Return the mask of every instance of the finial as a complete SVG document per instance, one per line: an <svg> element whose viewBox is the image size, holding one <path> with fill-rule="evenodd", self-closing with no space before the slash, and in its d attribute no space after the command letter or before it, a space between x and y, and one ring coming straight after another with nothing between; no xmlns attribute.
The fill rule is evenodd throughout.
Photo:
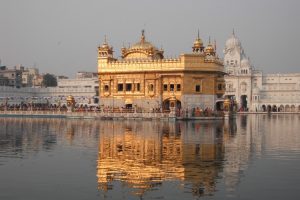
<svg viewBox="0 0 300 200"><path fill-rule="evenodd" d="M198 31L197 39L200 39L199 32L199 28Z"/></svg>
<svg viewBox="0 0 300 200"><path fill-rule="evenodd" d="M232 35L235 35L235 32L233 27Z"/></svg>
<svg viewBox="0 0 300 200"><path fill-rule="evenodd" d="M217 49L217 44L215 39L214 41L214 46L215 52Z"/></svg>
<svg viewBox="0 0 300 200"><path fill-rule="evenodd" d="M209 35L209 44L211 44L211 40Z"/></svg>
<svg viewBox="0 0 300 200"><path fill-rule="evenodd" d="M104 44L107 44L107 37L108 36L104 35Z"/></svg>
<svg viewBox="0 0 300 200"><path fill-rule="evenodd" d="M141 42L144 42L145 40L145 30L143 28L142 31Z"/></svg>

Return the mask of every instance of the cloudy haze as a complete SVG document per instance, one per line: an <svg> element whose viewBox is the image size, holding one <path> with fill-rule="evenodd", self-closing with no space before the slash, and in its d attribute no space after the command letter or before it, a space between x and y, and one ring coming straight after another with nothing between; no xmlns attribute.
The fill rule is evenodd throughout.
<svg viewBox="0 0 300 200"><path fill-rule="evenodd" d="M0 0L0 57L2 65L13 66L19 64L29 67L36 66L43 73L48 72L60 75L74 76L77 71L97 71L97 46L103 42L105 34L108 38L108 42L114 47L115 56L119 56L122 45L133 44L139 40L141 30L145 28L146 38L159 48L163 47L166 57L173 57L185 52L191 52L191 47L199 29L201 37L206 44L209 36L217 41L218 55L223 58L222 52L226 40L231 34L233 28L241 41L247 55L250 59L255 68L261 69L265 72L300 72L299 64L300 52L300 28L298 20L300 19L300 0L254 0L250 1L236 0L190 0L180 1L174 0L170 1L166 0L159 1L151 0L88 0L84 1L80 0Z"/></svg>

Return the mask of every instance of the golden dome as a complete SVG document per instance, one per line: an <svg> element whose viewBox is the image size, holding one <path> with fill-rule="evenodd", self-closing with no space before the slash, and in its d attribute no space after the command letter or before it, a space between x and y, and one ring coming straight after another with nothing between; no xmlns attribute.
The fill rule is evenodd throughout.
<svg viewBox="0 0 300 200"><path fill-rule="evenodd" d="M104 42L101 47L104 48L108 48L109 46L107 42L107 39L105 34L104 38Z"/></svg>
<svg viewBox="0 0 300 200"><path fill-rule="evenodd" d="M108 44L107 43L103 43L101 46L101 48L109 48Z"/></svg>
<svg viewBox="0 0 300 200"><path fill-rule="evenodd" d="M207 54L214 54L215 53L215 49L211 43L210 37L209 36L209 41L207 47L206 45L205 52Z"/></svg>
<svg viewBox="0 0 300 200"><path fill-rule="evenodd" d="M75 98L71 95L69 95L66 100L69 101L75 100L73 99Z"/></svg>
<svg viewBox="0 0 300 200"><path fill-rule="evenodd" d="M203 46L203 43L201 39L199 38L197 38L194 43L194 47L199 48Z"/></svg>
<svg viewBox="0 0 300 200"><path fill-rule="evenodd" d="M156 50L157 48L149 42L146 41L145 38L144 30L142 30L142 34L140 42L137 43L130 47L129 49L142 49L140 50L154 49Z"/></svg>
<svg viewBox="0 0 300 200"><path fill-rule="evenodd" d="M213 53L214 51L214 47L210 44L209 43L205 49L205 52L208 53Z"/></svg>
<svg viewBox="0 0 300 200"><path fill-rule="evenodd" d="M198 34L196 40L195 40L192 48L193 50L193 52L202 52L204 48L203 43L204 42L200 39L199 35L199 31L198 29Z"/></svg>
<svg viewBox="0 0 300 200"><path fill-rule="evenodd" d="M145 40L144 30L142 30L142 34L141 39L139 42L128 48L129 49L123 48L121 49L122 53L122 57L125 59L162 59L163 57L163 50L159 50L153 45Z"/></svg>

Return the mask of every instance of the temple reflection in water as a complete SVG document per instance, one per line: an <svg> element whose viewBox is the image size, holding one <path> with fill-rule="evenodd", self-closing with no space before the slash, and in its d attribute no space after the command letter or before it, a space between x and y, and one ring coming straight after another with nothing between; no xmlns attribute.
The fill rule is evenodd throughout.
<svg viewBox="0 0 300 200"><path fill-rule="evenodd" d="M147 190L157 186L161 185L163 181L173 180L186 181L192 183L192 191L197 195L210 194L214 191L216 179L222 168L222 164L224 157L223 130L223 122L183 122L175 123L171 122L129 121L125 122L115 121L107 121L102 124L100 132L99 156L97 172L99 190L113 190L113 181L118 180L122 181L128 187L133 189L134 194L141 195Z"/></svg>

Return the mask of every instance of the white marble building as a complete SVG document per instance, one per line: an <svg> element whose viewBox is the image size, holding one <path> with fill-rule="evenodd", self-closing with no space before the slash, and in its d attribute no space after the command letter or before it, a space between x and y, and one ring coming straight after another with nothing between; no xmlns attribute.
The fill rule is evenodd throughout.
<svg viewBox="0 0 300 200"><path fill-rule="evenodd" d="M230 38L226 42L224 52L224 62L225 70L229 74L225 76L226 88L225 96L237 101L239 111L261 111L284 112L300 112L300 73L274 74L265 74L261 71L254 69L246 55L240 41L233 32Z"/></svg>
<svg viewBox="0 0 300 200"><path fill-rule="evenodd" d="M19 105L23 103L30 103L30 102L54 105L66 105L66 98L70 95L74 96L75 100L78 105L98 105L99 97L97 96L98 90L99 85L97 77L92 78L87 78L65 79L58 79L58 87L37 88L25 87L17 88L5 86L0 86L0 106L6 104L6 101L10 105Z"/></svg>

